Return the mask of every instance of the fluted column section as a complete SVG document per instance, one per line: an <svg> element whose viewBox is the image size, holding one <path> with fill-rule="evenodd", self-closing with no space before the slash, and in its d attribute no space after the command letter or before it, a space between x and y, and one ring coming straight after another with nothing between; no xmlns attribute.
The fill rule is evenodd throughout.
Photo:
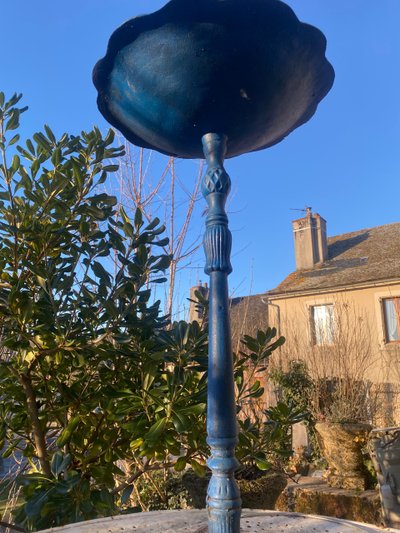
<svg viewBox="0 0 400 533"><path fill-rule="evenodd" d="M209 354L208 377L207 430L207 441L211 449L211 454L208 465L213 473L208 487L207 504L209 519L209 533L240 533L241 500L238 486L234 478L234 472L239 465L233 452L238 439L234 387L227 276L232 270L230 261L231 243L232 239L228 226L228 220L225 210L226 201L231 185L230 179L223 166L227 140L225 135L210 133L203 136L203 148L208 167L202 186L202 192L208 204L208 211L204 241L206 260L205 272L210 275L209 320Z"/></svg>

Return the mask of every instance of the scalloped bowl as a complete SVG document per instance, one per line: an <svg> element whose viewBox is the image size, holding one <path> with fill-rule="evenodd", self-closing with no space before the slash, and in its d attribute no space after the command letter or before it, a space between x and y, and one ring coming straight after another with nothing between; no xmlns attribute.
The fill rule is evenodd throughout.
<svg viewBox="0 0 400 533"><path fill-rule="evenodd" d="M227 158L269 147L279 142L292 131L312 117L319 103L331 88L334 78L333 68L325 57L326 39L318 29L300 22L290 8L280 0L172 0L156 13L131 19L115 31L110 39L106 56L96 64L93 75L94 83L98 91L98 106L104 117L132 143L170 155L186 158L203 158L201 139L204 134L212 132L226 134L228 139Z"/></svg>

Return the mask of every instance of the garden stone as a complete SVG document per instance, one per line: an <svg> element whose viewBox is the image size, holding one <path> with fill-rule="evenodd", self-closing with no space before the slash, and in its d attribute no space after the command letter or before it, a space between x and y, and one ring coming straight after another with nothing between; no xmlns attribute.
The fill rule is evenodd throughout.
<svg viewBox="0 0 400 533"><path fill-rule="evenodd" d="M328 463L329 469L327 477L327 481L330 486L345 489L365 490L367 473L363 461L362 448L366 443L368 434L372 428L369 424L343 423L333 423L325 422L316 424L316 430L322 442L322 452Z"/></svg>

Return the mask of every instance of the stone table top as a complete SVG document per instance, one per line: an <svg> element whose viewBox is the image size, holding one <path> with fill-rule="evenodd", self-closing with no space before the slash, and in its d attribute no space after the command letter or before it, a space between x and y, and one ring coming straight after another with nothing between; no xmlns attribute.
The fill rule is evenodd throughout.
<svg viewBox="0 0 400 533"><path fill-rule="evenodd" d="M93 520L45 530L40 533L182 533L207 533L207 510L176 510L174 511L156 511L144 513L131 514ZM241 522L241 532L246 533L264 532L283 533L356 533L400 532L396 529L385 529L366 524L342 520L334 518L275 511L243 510Z"/></svg>

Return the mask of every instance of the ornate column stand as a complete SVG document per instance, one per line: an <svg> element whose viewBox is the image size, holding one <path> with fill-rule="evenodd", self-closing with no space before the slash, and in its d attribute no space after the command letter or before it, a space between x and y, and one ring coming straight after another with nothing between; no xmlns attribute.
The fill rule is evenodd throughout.
<svg viewBox="0 0 400 533"><path fill-rule="evenodd" d="M136 145L157 150L164 154L186 158L202 158L200 135L208 168L202 188L209 207L204 240L206 259L206 272L210 277L208 409L207 430L211 456L208 463L212 472L208 493L209 533L239 533L241 505L239 490L234 478L234 472L238 465L234 455L237 430L229 318L227 277L232 269L230 263L231 239L225 205L230 188L230 179L223 167L224 156L232 157L273 146L313 116L319 103L331 88L334 78L333 68L325 57L326 39L318 29L299 21L289 6L279 0L171 0L156 12L129 20L115 31L110 39L106 55L95 66L93 80L98 92L98 106L103 116L129 140Z"/></svg>
<svg viewBox="0 0 400 533"><path fill-rule="evenodd" d="M235 402L229 311L228 284L227 278L232 269L230 261L231 243L232 239L228 226L228 220L225 210L225 203L231 187L231 181L223 166L227 145L227 138L224 134L209 133L202 137L204 155L208 166L202 185L202 191L209 207L204 238L206 261L205 271L210 277L209 320L208 406L207 411L207 441L211 449L211 456L208 462L212 475L208 489L207 501L209 520L209 533L240 533L241 502L239 489L233 475L239 464L234 455L234 450L238 436Z"/></svg>

